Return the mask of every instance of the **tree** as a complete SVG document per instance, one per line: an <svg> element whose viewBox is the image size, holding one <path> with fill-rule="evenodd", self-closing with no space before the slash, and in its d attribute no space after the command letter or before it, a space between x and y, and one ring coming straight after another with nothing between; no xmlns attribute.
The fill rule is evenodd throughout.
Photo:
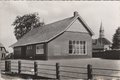
<svg viewBox="0 0 120 80"><path fill-rule="evenodd" d="M120 27L118 27L118 30L117 28L115 35L114 33L113 40L112 49L120 49Z"/></svg>
<svg viewBox="0 0 120 80"><path fill-rule="evenodd" d="M26 14L22 16L17 16L15 20L12 25L15 26L14 31L15 36L17 40L18 40L23 37L26 33L34 28L39 27L44 25L44 22L40 22L40 16L39 18L38 13L33 13L31 14Z"/></svg>

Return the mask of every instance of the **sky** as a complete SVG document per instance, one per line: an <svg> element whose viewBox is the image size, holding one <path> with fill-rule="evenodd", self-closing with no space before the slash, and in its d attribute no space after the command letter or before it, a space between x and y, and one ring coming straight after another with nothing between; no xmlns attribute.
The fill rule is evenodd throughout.
<svg viewBox="0 0 120 80"><path fill-rule="evenodd" d="M14 35L14 26L12 26L12 25L17 15L22 16L22 15L31 13L38 12L41 19L39 20L43 21L44 19L45 24L46 24L63 19L69 17L73 16L73 12L76 11L79 13L79 14L89 26L95 34L94 35L92 38L98 38L99 36L99 30L101 21L105 31L105 36L108 40L112 41L112 37L115 32L115 31L120 25L120 2L118 1L0 1L0 41L6 48L9 52L12 52L14 50L10 47L8 47L17 41Z"/></svg>

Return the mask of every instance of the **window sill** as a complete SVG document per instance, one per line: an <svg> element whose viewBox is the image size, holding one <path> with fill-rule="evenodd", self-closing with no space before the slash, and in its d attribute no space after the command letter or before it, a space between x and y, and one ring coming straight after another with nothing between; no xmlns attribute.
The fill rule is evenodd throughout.
<svg viewBox="0 0 120 80"><path fill-rule="evenodd" d="M83 54L71 54L67 53L70 55L87 55L87 53Z"/></svg>

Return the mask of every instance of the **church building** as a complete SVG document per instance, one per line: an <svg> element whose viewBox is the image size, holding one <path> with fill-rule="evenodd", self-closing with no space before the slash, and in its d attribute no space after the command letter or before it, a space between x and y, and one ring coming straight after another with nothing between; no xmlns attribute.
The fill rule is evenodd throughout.
<svg viewBox="0 0 120 80"><path fill-rule="evenodd" d="M112 43L106 38L105 39L104 33L104 29L102 25L102 21L101 23L99 33L99 38L97 39L93 39L93 52L102 52L108 50L112 49L111 48Z"/></svg>

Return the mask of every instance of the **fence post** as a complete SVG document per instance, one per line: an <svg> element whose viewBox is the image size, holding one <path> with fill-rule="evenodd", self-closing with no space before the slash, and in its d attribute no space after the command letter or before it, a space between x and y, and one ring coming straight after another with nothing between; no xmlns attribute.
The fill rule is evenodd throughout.
<svg viewBox="0 0 120 80"><path fill-rule="evenodd" d="M34 75L37 76L38 71L38 67L37 62L34 62Z"/></svg>
<svg viewBox="0 0 120 80"><path fill-rule="evenodd" d="M5 61L5 72L8 71L7 65L8 63L9 62Z"/></svg>
<svg viewBox="0 0 120 80"><path fill-rule="evenodd" d="M8 64L9 70L10 73L11 71L11 62L10 60Z"/></svg>
<svg viewBox="0 0 120 80"><path fill-rule="evenodd" d="M56 63L56 79L60 80L60 70L59 72L60 64L58 63Z"/></svg>
<svg viewBox="0 0 120 80"><path fill-rule="evenodd" d="M18 74L22 73L21 72L21 61L18 61Z"/></svg>
<svg viewBox="0 0 120 80"><path fill-rule="evenodd" d="M92 75L92 65L88 64L87 66L87 70L88 80L92 80L93 76Z"/></svg>
<svg viewBox="0 0 120 80"><path fill-rule="evenodd" d="M5 71L7 72L11 72L11 61L5 61Z"/></svg>

